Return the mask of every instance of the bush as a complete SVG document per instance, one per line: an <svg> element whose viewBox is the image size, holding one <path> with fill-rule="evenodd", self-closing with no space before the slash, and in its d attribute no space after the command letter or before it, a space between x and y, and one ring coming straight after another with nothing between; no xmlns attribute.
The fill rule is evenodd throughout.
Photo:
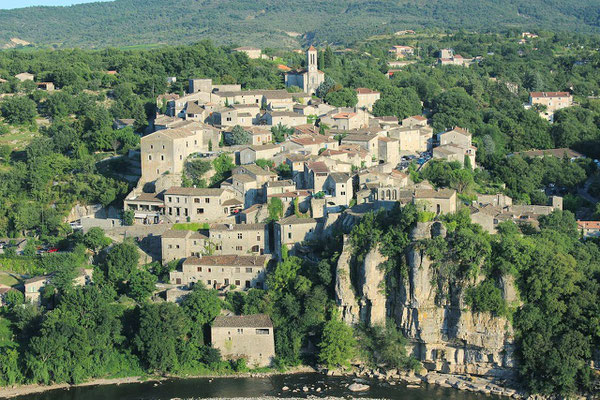
<svg viewBox="0 0 600 400"><path fill-rule="evenodd" d="M496 316L507 315L507 307L506 302L503 297L502 292L490 279L481 282L478 286L467 288L465 295L465 302L471 307L474 312L490 312Z"/></svg>

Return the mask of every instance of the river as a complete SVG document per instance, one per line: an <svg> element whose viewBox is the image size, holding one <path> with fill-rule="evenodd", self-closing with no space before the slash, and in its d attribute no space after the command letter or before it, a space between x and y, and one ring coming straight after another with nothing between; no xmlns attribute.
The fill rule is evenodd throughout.
<svg viewBox="0 0 600 400"><path fill-rule="evenodd" d="M352 393L345 387L354 380L344 377L329 377L314 373L306 374L280 375L263 378L215 378L172 379L158 383L153 381L142 383L115 385L81 387L68 389L59 389L42 393L17 397L18 400L168 400L176 398L186 399L221 398L254 398L268 396L284 398L297 397L327 397L397 399L406 400L431 400L435 399L466 400L501 399L501 397L478 394L433 386L429 386L417 389L408 389L401 383L395 386L375 381L364 381L372 387L368 391L360 393ZM306 386L311 389L306 394L301 390ZM281 391L284 386L290 387L288 391ZM321 388L321 392L317 392L316 388Z"/></svg>

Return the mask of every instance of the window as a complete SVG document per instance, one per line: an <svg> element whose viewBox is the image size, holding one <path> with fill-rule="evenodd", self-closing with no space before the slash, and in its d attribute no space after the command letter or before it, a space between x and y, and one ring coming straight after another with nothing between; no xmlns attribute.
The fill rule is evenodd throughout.
<svg viewBox="0 0 600 400"><path fill-rule="evenodd" d="M164 161L164 155L161 155L161 161Z"/></svg>
<svg viewBox="0 0 600 400"><path fill-rule="evenodd" d="M153 145L150 145L150 149L153 149Z"/></svg>
<svg viewBox="0 0 600 400"><path fill-rule="evenodd" d="M258 335L269 335L269 329L257 329L256 328L255 333Z"/></svg>
<svg viewBox="0 0 600 400"><path fill-rule="evenodd" d="M211 280L207 280L207 284L210 285L211 285Z"/></svg>
<svg viewBox="0 0 600 400"><path fill-rule="evenodd" d="M243 247L241 246L236 246L236 251L242 251L243 249Z"/></svg>
<svg viewBox="0 0 600 400"><path fill-rule="evenodd" d="M202 267L197 267L197 272L202 272Z"/></svg>
<svg viewBox="0 0 600 400"><path fill-rule="evenodd" d="M229 123L232 119L231 117L227 117L226 119Z"/></svg>
<svg viewBox="0 0 600 400"><path fill-rule="evenodd" d="M200 203L200 199L199 198L195 198L194 201L196 203Z"/></svg>
<svg viewBox="0 0 600 400"><path fill-rule="evenodd" d="M168 246L169 249L172 249L172 245L170 243Z"/></svg>
<svg viewBox="0 0 600 400"><path fill-rule="evenodd" d="M205 198L205 203L208 203L206 204L210 203L210 198Z"/></svg>
<svg viewBox="0 0 600 400"><path fill-rule="evenodd" d="M240 267L236 267L235 270L236 273L240 273Z"/></svg>
<svg viewBox="0 0 600 400"><path fill-rule="evenodd" d="M178 197L176 197L176 203L179 203L180 202L180 198Z"/></svg>
<svg viewBox="0 0 600 400"><path fill-rule="evenodd" d="M248 280L246 280L245 284L245 288L247 288L247 289L251 287L251 282Z"/></svg>
<svg viewBox="0 0 600 400"><path fill-rule="evenodd" d="M238 233L238 239L243 239L243 234L242 233Z"/></svg>
<svg viewBox="0 0 600 400"><path fill-rule="evenodd" d="M180 157L180 160L182 160L182 155L178 156Z"/></svg>
<svg viewBox="0 0 600 400"><path fill-rule="evenodd" d="M261 240L261 236L259 235L257 235L257 241L260 242Z"/></svg>
<svg viewBox="0 0 600 400"><path fill-rule="evenodd" d="M162 149L165 149L165 145L162 145Z"/></svg>
<svg viewBox="0 0 600 400"><path fill-rule="evenodd" d="M181 284L181 278L176 278L176 284L179 285Z"/></svg>
<svg viewBox="0 0 600 400"><path fill-rule="evenodd" d="M172 202L172 197L168 197L168 202Z"/></svg>
<svg viewBox="0 0 600 400"><path fill-rule="evenodd" d="M244 270L246 270L246 273L252 273L252 268L250 267L248 267Z"/></svg>
<svg viewBox="0 0 600 400"><path fill-rule="evenodd" d="M243 334L243 329L239 328L237 330L238 335L239 334Z"/></svg>
<svg viewBox="0 0 600 400"><path fill-rule="evenodd" d="M208 272L211 273L212 272L212 268L208 268Z"/></svg>
<svg viewBox="0 0 600 400"><path fill-rule="evenodd" d="M344 192L340 192L340 195L344 196L346 193Z"/></svg>
<svg viewBox="0 0 600 400"><path fill-rule="evenodd" d="M240 280L235 280L235 284L236 286L240 286Z"/></svg>
<svg viewBox="0 0 600 400"><path fill-rule="evenodd" d="M215 248L217 251L221 251L222 249L222 245L216 245Z"/></svg>
<svg viewBox="0 0 600 400"><path fill-rule="evenodd" d="M288 239L292 239L292 233L290 232L288 232Z"/></svg>
<svg viewBox="0 0 600 400"><path fill-rule="evenodd" d="M197 140L194 140L194 145L197 145Z"/></svg>
<svg viewBox="0 0 600 400"><path fill-rule="evenodd" d="M148 160L151 161L152 159L152 155L148 155Z"/></svg>
<svg viewBox="0 0 600 400"><path fill-rule="evenodd" d="M253 246L253 248L252 246L251 251L255 253L260 251L260 247L257 245Z"/></svg>
<svg viewBox="0 0 600 400"><path fill-rule="evenodd" d="M197 214L202 214L204 213L204 209L202 208L197 208Z"/></svg>
<svg viewBox="0 0 600 400"><path fill-rule="evenodd" d="M176 245L176 249L179 249L180 247L180 245Z"/></svg>

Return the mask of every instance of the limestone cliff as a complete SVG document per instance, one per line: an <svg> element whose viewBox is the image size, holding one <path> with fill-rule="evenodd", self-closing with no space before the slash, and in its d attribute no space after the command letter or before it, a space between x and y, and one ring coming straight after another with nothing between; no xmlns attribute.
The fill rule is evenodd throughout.
<svg viewBox="0 0 600 400"><path fill-rule="evenodd" d="M353 281L356 286L353 290L349 277L352 263L352 250L346 241L338 265L338 273L336 279L336 292L338 303L347 323L357 323L357 317L364 323L380 323L391 317L410 340L410 352L428 369L448 373L465 373L488 376L510 376L513 363L513 334L511 325L506 318L495 317L488 313L473 313L467 309L462 288L457 285L452 286L440 296L440 290L435 282L431 261L419 247L419 240L447 234L441 223L418 223L412 234L412 243L405 254L409 272L407 277L395 276L392 285L390 276L386 277L378 266L385 260L377 248L371 250L362 263L355 264L356 277ZM512 281L507 280L502 282L507 302L517 300ZM388 284L387 294L382 288ZM348 276L347 280L343 280L342 276Z"/></svg>

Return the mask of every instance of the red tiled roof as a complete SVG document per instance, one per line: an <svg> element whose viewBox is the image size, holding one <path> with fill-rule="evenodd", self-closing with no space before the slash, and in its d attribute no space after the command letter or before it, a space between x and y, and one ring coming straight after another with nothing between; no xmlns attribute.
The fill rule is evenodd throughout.
<svg viewBox="0 0 600 400"><path fill-rule="evenodd" d="M426 121L428 119L420 115L416 115L414 116L409 117L411 118L422 121Z"/></svg>
<svg viewBox="0 0 600 400"><path fill-rule="evenodd" d="M567 92L532 92L531 91L530 96L535 98L548 97L567 97L571 96L571 94Z"/></svg>
<svg viewBox="0 0 600 400"><path fill-rule="evenodd" d="M577 221L578 227L582 229L600 229L600 221Z"/></svg>
<svg viewBox="0 0 600 400"><path fill-rule="evenodd" d="M357 88L356 91L359 94L378 94L379 92L372 90L368 88Z"/></svg>
<svg viewBox="0 0 600 400"><path fill-rule="evenodd" d="M339 113L333 116L334 119L348 119L353 117L356 116L356 113L352 113L354 112L350 113Z"/></svg>

